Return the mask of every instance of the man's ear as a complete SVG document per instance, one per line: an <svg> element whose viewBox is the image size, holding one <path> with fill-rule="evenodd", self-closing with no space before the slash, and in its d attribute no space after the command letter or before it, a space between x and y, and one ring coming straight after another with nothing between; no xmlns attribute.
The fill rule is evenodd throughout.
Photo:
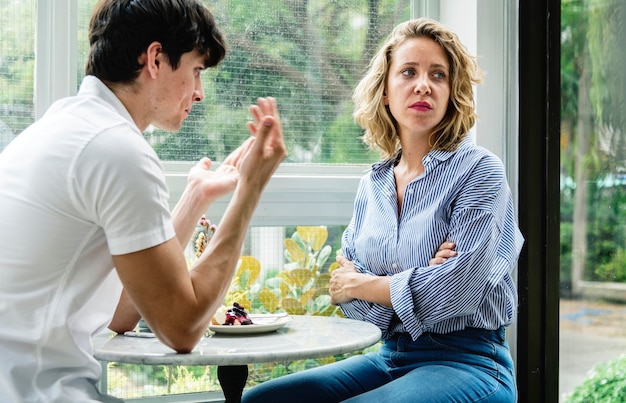
<svg viewBox="0 0 626 403"><path fill-rule="evenodd" d="M157 76L163 60L162 45L158 42L152 42L148 47L145 52L141 54L140 59L140 64L142 64L152 78L156 78Z"/></svg>

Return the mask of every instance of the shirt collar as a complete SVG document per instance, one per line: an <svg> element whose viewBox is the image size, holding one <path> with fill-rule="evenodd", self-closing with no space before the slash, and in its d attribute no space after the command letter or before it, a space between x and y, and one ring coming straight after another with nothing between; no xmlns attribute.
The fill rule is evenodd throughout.
<svg viewBox="0 0 626 403"><path fill-rule="evenodd" d="M100 79L91 75L89 75L84 77L78 92L78 96L94 97L103 101L107 104L141 133L134 121L134 120L124 105L111 89L104 84Z"/></svg>
<svg viewBox="0 0 626 403"><path fill-rule="evenodd" d="M473 145L473 141L468 134L460 143L456 150L452 151L432 150L425 156L424 155L423 161L431 160L435 159L441 162L445 161L450 158L456 153ZM401 148L395 155L387 159L379 161L373 164L372 165L372 170L374 171L382 169L391 166L395 166L399 160L402 154Z"/></svg>

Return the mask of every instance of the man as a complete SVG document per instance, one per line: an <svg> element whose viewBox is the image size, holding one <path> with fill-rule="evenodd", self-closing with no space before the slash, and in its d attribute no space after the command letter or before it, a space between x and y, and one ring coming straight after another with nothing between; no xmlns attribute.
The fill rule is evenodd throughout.
<svg viewBox="0 0 626 403"><path fill-rule="evenodd" d="M95 8L89 27L90 50L85 77L77 96L57 101L40 120L20 134L0 155L0 277L0 401L49 402L88 402L112 399L99 394L95 385L101 374L100 367L92 355L91 336L107 328L120 333L134 328L141 316L164 344L182 353L191 351L204 333L216 308L221 305L235 270L246 231L262 191L286 153L276 103L272 98L261 99L250 108L254 120L247 125L252 136L225 160L217 170L210 172L211 160L204 158L190 171L186 188L172 214L168 210L168 191L160 161L141 133L151 124L166 130L178 130L194 103L203 100L200 72L221 62L227 50L211 13L197 0L101 0ZM234 190L233 197L208 248L189 271L183 251L198 220L214 200Z"/></svg>

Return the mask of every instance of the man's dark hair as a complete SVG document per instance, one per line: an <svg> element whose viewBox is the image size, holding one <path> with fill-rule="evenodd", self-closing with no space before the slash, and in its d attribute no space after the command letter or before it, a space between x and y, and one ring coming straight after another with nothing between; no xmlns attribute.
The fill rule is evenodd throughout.
<svg viewBox="0 0 626 403"><path fill-rule="evenodd" d="M90 48L85 71L87 75L93 75L104 81L114 83L130 83L136 79L143 66L139 64L139 57L153 41L160 42L164 53L173 69L177 69L182 55L195 49L206 56L205 68L216 66L226 55L226 45L212 13L198 0L101 0L94 9L89 26L89 38Z"/></svg>

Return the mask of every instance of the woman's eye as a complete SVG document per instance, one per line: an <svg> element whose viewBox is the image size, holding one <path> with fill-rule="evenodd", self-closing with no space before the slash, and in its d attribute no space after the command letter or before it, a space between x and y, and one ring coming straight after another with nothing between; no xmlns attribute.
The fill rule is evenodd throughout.
<svg viewBox="0 0 626 403"><path fill-rule="evenodd" d="M414 75L414 71L410 69L406 69L401 71L401 74L405 76L410 76Z"/></svg>
<svg viewBox="0 0 626 403"><path fill-rule="evenodd" d="M432 75L437 79L444 79L446 76L444 72L436 72Z"/></svg>

